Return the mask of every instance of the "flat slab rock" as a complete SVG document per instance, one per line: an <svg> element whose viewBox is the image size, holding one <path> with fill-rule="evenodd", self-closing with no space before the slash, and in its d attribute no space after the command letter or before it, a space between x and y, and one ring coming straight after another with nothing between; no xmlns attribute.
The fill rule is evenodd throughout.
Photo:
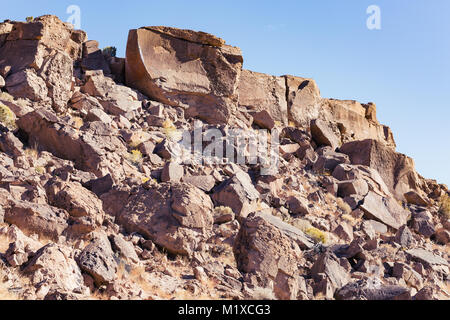
<svg viewBox="0 0 450 320"><path fill-rule="evenodd" d="M437 255L432 252L428 251L424 249L412 249L405 252L412 258L412 259L417 260L429 266L438 265L442 265L447 266L449 265L448 261Z"/></svg>
<svg viewBox="0 0 450 320"><path fill-rule="evenodd" d="M400 206L393 198L389 198L383 197L371 191L365 198L363 203L360 207L366 214L369 218L377 220L397 230L402 226L406 224L409 213Z"/></svg>

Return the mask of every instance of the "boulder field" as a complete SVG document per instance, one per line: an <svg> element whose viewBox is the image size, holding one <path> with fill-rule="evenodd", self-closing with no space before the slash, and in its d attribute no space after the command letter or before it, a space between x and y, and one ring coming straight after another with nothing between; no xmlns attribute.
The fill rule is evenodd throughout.
<svg viewBox="0 0 450 320"><path fill-rule="evenodd" d="M111 51L101 51L98 42L54 16L46 15L26 22L6 21L0 24L0 297L34 300L133 299L175 299L390 300L449 300L450 193L446 186L417 174L413 159L397 152L392 130L377 121L376 104L323 98L315 80L290 75L274 76L243 69L242 50L209 33L158 26L130 30L125 58L111 56ZM222 138L235 132L247 139L264 128L279 139L276 155L241 147L239 140ZM217 152L199 160L198 148ZM274 155L277 169L264 166ZM191 144L199 135L202 139L191 154ZM217 150L227 149L227 157L219 157ZM233 162L235 155L249 161ZM210 132L222 137L213 141Z"/></svg>

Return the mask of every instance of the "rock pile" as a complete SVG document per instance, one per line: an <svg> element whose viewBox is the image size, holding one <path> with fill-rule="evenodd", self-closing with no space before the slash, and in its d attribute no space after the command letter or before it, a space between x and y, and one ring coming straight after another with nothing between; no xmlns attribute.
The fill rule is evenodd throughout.
<svg viewBox="0 0 450 320"><path fill-rule="evenodd" d="M240 49L226 44L223 40L207 33L163 27L146 27L129 32L126 59L109 56L82 32L52 16L43 16L28 22L4 21L0 26L0 278L8 292L20 299L159 299L182 298L245 299L392 299L449 299L450 194L446 186L418 175L412 159L396 152L392 131L377 121L375 104L322 98L316 81L290 75L273 76L242 69L243 59ZM199 128L226 135L238 127L245 138L261 129L277 129L279 140L278 170L261 170L270 157L268 152L258 153L254 162L208 161L189 154L186 161L179 161L186 149L180 148L181 135L195 139ZM201 148L232 151L227 157L251 158L250 150L240 149L238 141L214 140L200 129Z"/></svg>

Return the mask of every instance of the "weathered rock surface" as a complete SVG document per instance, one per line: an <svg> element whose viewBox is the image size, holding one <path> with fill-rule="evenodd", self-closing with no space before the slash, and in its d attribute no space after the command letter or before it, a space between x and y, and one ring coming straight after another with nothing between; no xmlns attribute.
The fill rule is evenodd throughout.
<svg viewBox="0 0 450 320"><path fill-rule="evenodd" d="M223 41L211 36L187 30L177 30L169 28L152 27L130 30L127 47L126 70L126 81L128 86L135 88L153 99L169 105L187 107L186 115L190 117L196 117L211 123L228 122L237 105L237 89L243 61L240 49L225 45ZM220 46L210 46L211 42Z"/></svg>
<svg viewBox="0 0 450 320"><path fill-rule="evenodd" d="M188 184L177 184L173 185L165 184L161 185L148 190L142 189L135 195L130 198L118 217L118 222L124 226L129 232L138 232L169 251L178 254L191 255L196 249L201 242L205 241L213 225L213 217L212 212L213 206L211 200L200 190Z"/></svg>
<svg viewBox="0 0 450 320"><path fill-rule="evenodd" d="M97 286L99 286L110 283L115 279L118 266L115 260L113 251L107 238L102 236L95 239L82 251L77 260L78 264L83 271L88 273L94 280Z"/></svg>
<svg viewBox="0 0 450 320"><path fill-rule="evenodd" d="M298 270L297 265L301 256L301 251L298 246L294 243L274 226L270 224L263 218L256 215L252 215L245 219L239 234L236 240L234 249L237 261L238 267L242 272L255 275L261 279L261 286L266 287L273 283L275 295L280 299L292 299L296 297L298 288L296 278L298 274Z"/></svg>
<svg viewBox="0 0 450 320"><path fill-rule="evenodd" d="M249 213L254 212L257 208L260 195L253 185L250 177L245 172L239 171L231 178L220 185L216 188L212 198L216 205L230 207L238 217L246 217Z"/></svg>

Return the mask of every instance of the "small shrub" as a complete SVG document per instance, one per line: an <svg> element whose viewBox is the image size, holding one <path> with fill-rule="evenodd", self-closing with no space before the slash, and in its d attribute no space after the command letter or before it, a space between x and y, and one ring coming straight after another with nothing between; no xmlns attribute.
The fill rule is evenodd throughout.
<svg viewBox="0 0 450 320"><path fill-rule="evenodd" d="M167 120L163 122L163 131L167 138L168 139L175 142L181 140L182 136L182 133L178 131L174 124L173 123L170 119L167 119Z"/></svg>
<svg viewBox="0 0 450 320"><path fill-rule="evenodd" d="M35 171L36 173L41 175L45 174L46 171L44 167L40 166L36 166L38 167L35 167Z"/></svg>
<svg viewBox="0 0 450 320"><path fill-rule="evenodd" d="M351 214L352 210L350 206L341 198L336 198L336 202L337 206L343 213L347 214Z"/></svg>
<svg viewBox="0 0 450 320"><path fill-rule="evenodd" d="M306 234L312 238L316 243L320 243L318 242L325 244L327 243L327 237L326 233L316 228L312 227L309 228L305 230L305 234Z"/></svg>
<svg viewBox="0 0 450 320"><path fill-rule="evenodd" d="M450 198L448 194L446 194L441 198L440 202L440 206L439 211L445 218L450 219Z"/></svg>
<svg viewBox="0 0 450 320"><path fill-rule="evenodd" d="M76 130L80 130L81 127L83 127L84 123L83 119L79 117L74 117L72 120L73 126Z"/></svg>
<svg viewBox="0 0 450 320"><path fill-rule="evenodd" d="M142 164L143 158L143 157L142 153L138 150L132 150L128 157L129 161L134 165L138 166Z"/></svg>
<svg viewBox="0 0 450 320"><path fill-rule="evenodd" d="M102 51L105 56L114 57L116 57L117 52L117 48L112 46L108 46L110 47L105 47Z"/></svg>
<svg viewBox="0 0 450 320"><path fill-rule="evenodd" d="M14 113L12 112L10 108L5 105L0 103L0 123L9 129L13 130L16 129L16 122L15 124L16 117Z"/></svg>
<svg viewBox="0 0 450 320"><path fill-rule="evenodd" d="M215 212L222 215L231 214L233 213L232 209L230 207L220 206L214 209Z"/></svg>
<svg viewBox="0 0 450 320"><path fill-rule="evenodd" d="M34 21L34 17L32 16L28 17L26 17L26 22L29 23Z"/></svg>

